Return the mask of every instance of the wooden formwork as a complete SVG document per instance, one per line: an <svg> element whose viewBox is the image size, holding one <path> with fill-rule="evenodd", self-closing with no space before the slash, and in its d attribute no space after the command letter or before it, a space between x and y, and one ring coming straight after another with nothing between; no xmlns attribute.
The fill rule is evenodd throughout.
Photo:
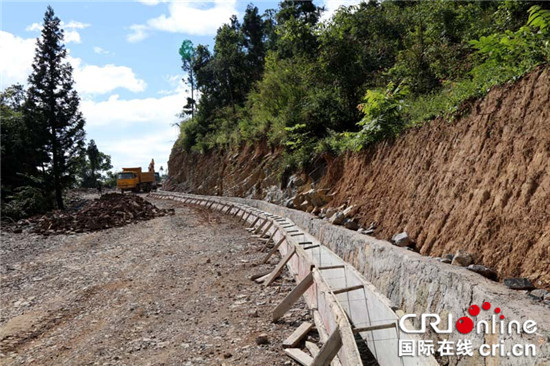
<svg viewBox="0 0 550 366"><path fill-rule="evenodd" d="M312 312L323 345L312 357L297 349L287 350L287 354L303 365L338 365L349 366L362 364L356 341L355 334L359 334L381 366L438 365L437 361L432 357L399 357L398 352L398 340L417 340L416 336L401 332L398 325L400 311L392 307L390 301L383 295L354 268L313 237L296 226L291 220L268 213L246 205L233 202L226 202L220 197L205 197L179 193L158 192L150 194L156 197L202 206L238 217L258 237L267 239L263 249L268 250L270 240L274 245L260 263L266 263L277 250L282 258L278 265L268 274L255 278L256 282L269 286L286 266L294 277L297 285L273 311L273 321L278 320L302 295ZM316 348L310 344L308 349Z"/></svg>

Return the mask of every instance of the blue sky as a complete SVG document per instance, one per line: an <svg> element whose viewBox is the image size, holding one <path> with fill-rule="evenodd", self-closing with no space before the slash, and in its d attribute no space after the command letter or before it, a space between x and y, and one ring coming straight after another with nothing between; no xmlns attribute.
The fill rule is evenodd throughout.
<svg viewBox="0 0 550 366"><path fill-rule="evenodd" d="M173 126L189 92L181 80L183 76L178 50L183 40L189 39L196 45L200 43L212 46L216 30L235 13L240 19L249 1L226 0L204 1L171 0L105 1L2 1L0 3L0 85L1 89L18 82L24 84L30 72L36 39L40 34L40 28L47 5L51 5L63 23L65 41L74 70L73 75L81 100L81 109L86 119L87 140L94 139L102 152L111 155L115 170L130 166L140 166L146 168L151 158L155 158L157 171L161 165L166 169L171 148L178 135L178 128ZM327 17L340 5L356 4L358 0L317 0L317 4L328 8ZM263 10L277 7L278 1L257 1L253 4Z"/></svg>

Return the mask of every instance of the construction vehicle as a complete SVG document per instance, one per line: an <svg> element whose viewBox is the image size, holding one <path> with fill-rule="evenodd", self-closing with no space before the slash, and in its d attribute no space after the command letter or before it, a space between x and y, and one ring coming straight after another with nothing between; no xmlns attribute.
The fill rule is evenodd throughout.
<svg viewBox="0 0 550 366"><path fill-rule="evenodd" d="M122 172L118 173L117 178L117 188L121 190L122 194L126 191L139 192L141 191L148 192L156 188L155 173L153 172L142 172L141 166L137 168L123 168Z"/></svg>

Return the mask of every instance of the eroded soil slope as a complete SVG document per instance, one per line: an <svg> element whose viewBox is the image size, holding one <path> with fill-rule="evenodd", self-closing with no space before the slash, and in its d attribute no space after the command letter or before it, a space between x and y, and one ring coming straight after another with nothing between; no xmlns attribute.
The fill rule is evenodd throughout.
<svg viewBox="0 0 550 366"><path fill-rule="evenodd" d="M257 250L265 243L256 243L237 220L201 209L182 206L169 201L154 201L159 208L175 208L177 214L99 232L45 237L41 235L2 233L0 284L0 365L282 365L288 361L281 344L309 314L302 303L275 325L270 322L272 309L292 289L293 281L289 278L278 279L275 286L265 288L247 279L250 275L272 269L278 258L266 265L252 267L253 263L265 255ZM268 344L256 345L256 337L264 332L268 335Z"/></svg>
<svg viewBox="0 0 550 366"><path fill-rule="evenodd" d="M535 71L516 84L494 88L483 100L473 103L469 115L452 122L439 119L426 126L409 132L393 144L386 144L359 155L351 155L335 160L322 182L336 194L332 206L348 203L357 206L357 215L364 224L375 220L379 225L378 237L387 238L404 229L414 238L421 253L437 257L463 248L473 254L477 262L497 270L500 276L522 276L531 278L537 287L550 287L550 68Z"/></svg>
<svg viewBox="0 0 550 366"><path fill-rule="evenodd" d="M237 152L211 152L207 155L187 154L175 147L169 161L172 183L169 188L204 194L217 194L252 197L282 203L299 191L309 190L313 181L316 188L328 188L334 199L328 205L335 207L355 205L354 216L367 228L372 220L378 223L376 237L386 239L405 229L417 244L417 248L425 255L439 256L462 249L472 253L476 262L497 270L500 277L522 276L530 278L537 287L550 287L550 68L539 68L515 83L493 88L484 99L467 104L462 116L452 121L438 119L417 129L410 130L394 142L381 144L369 150L335 158L326 156L315 163L313 168L294 181L297 188L289 189L288 172L281 173L281 154L262 145L244 148Z"/></svg>

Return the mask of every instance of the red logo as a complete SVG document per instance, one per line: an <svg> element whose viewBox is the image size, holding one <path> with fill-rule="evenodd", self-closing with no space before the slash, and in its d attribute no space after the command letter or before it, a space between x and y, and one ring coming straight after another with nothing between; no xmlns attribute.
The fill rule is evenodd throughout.
<svg viewBox="0 0 550 366"><path fill-rule="evenodd" d="M456 328L460 333L465 334L470 333L474 328L474 321L470 318L465 316L458 319L456 323ZM475 305L471 305L468 311L472 317L477 317L480 313L480 307L474 304ZM484 311L488 311L491 309L491 305L489 302L484 302L481 307ZM498 306L494 310L495 313L498 314L502 311ZM500 320L504 319L504 315L500 315Z"/></svg>

